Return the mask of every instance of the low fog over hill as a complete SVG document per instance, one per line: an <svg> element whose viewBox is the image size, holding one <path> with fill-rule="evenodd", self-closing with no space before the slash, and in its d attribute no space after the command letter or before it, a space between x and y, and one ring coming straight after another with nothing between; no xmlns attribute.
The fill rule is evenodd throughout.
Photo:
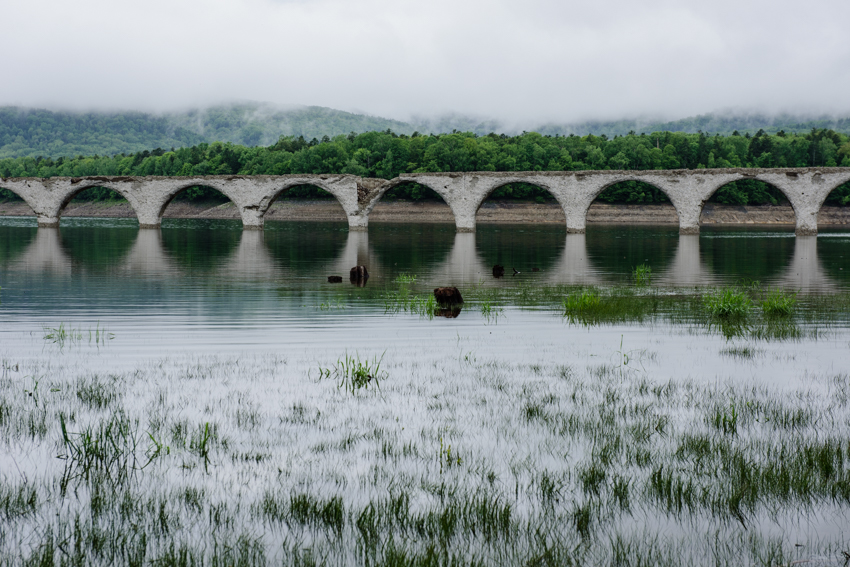
<svg viewBox="0 0 850 567"><path fill-rule="evenodd" d="M613 121L588 121L579 123L507 124L491 118L452 114L430 117L415 116L406 122L315 106L298 106L282 107L264 103L243 102L160 114L136 112L75 112L0 106L0 157L43 156L111 155L152 149L191 146L199 143L219 141L251 146L273 144L282 136L302 136L308 140L360 132L392 130L395 134L430 133L438 134L457 130L484 135L494 132L498 134L515 134L525 131L536 131L546 135L605 135L609 137L635 132L673 131L730 134L734 131L754 133L760 129L770 133L779 131L800 132L815 128L828 128L850 134L849 117L726 113L707 114L671 121L628 119Z"/></svg>

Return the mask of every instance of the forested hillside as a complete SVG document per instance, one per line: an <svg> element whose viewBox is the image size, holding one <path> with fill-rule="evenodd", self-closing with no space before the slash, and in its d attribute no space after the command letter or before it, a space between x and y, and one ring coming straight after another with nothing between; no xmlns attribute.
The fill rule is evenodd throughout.
<svg viewBox="0 0 850 567"><path fill-rule="evenodd" d="M399 135L389 132L371 132L308 140L302 137L281 137L274 145L251 147L219 142L168 151L161 149L114 156L95 156L72 158L8 158L0 160L0 177L119 175L158 175L173 176L237 174L323 174L342 173L390 179L406 172L626 170L640 170L685 168L850 166L850 138L831 130L814 130L796 135L782 132L772 135L759 131L754 136L734 134L729 136L664 132L618 136L544 136L535 132L516 136L457 133L442 135ZM714 197L719 202L737 204L778 203L783 196L762 183L742 181L725 187ZM664 194L644 183L626 182L605 193L604 199L613 202L648 203L666 201ZM548 199L548 193L531 185L517 184L498 189L496 198ZM429 193L419 186L400 187L397 196L415 199L429 197ZM850 185L831 194L830 203L850 205ZM319 196L317 188L303 186L291 195ZM210 197L209 189L194 189L192 195L199 198ZM4 198L14 198L6 190Z"/></svg>
<svg viewBox="0 0 850 567"><path fill-rule="evenodd" d="M579 135L620 136L630 133L675 132L730 135L734 132L753 135L760 130L772 134L780 132L803 134L815 129L830 129L841 134L850 134L850 118L821 117L816 119L791 116L739 115L708 114L670 122L638 120L600 121L567 124L561 123L510 125L491 119L473 117L455 113L429 118L414 118L410 123L319 107L280 107L263 103L247 102L156 115L138 112L59 112L0 106L0 158L33 157L65 158L83 155L111 156L152 150L188 147L202 143L225 142L246 146L270 146L282 136L301 137L307 140L366 132L391 130L397 134L468 132L484 137L491 133L515 135L524 130L551 136Z"/></svg>
<svg viewBox="0 0 850 567"><path fill-rule="evenodd" d="M250 146L273 144L283 135L312 139L349 133L391 129L400 133L413 134L413 128L406 123L319 107L299 107L284 109L257 103L243 103L159 115L136 112L94 113L57 112L13 107L0 107L0 157L74 157L82 155L106 155L125 154L158 148L177 148L218 141Z"/></svg>

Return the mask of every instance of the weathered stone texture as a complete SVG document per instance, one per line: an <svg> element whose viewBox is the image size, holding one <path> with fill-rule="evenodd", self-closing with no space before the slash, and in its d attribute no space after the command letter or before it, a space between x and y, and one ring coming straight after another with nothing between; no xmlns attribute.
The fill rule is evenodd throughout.
<svg viewBox="0 0 850 567"><path fill-rule="evenodd" d="M280 194L293 186L310 184L329 192L338 200L346 215L350 231L367 230L369 214L387 190L403 183L414 182L428 187L441 195L453 212L457 232L475 232L477 211L489 194L502 185L520 182L536 185L550 192L563 209L568 233L584 233L589 206L601 192L615 183L633 180L642 181L657 187L669 197L677 212L681 234L698 234L700 224L700 215L707 200L722 186L735 180L754 179L771 184L785 194L795 211L797 235L816 235L818 214L828 194L838 186L850 180L850 168L802 168L798 169L719 169L647 171L513 172L424 173L403 175L393 180L370 179L347 175L221 176L184 177L141 177L25 178L0 180L0 186L19 194L35 212L40 227L58 226L62 211L76 194L89 187L107 187L121 194L135 211L141 228L158 227L167 204L181 191L192 186L209 186L226 195L238 209L245 229L262 229L266 213Z"/></svg>

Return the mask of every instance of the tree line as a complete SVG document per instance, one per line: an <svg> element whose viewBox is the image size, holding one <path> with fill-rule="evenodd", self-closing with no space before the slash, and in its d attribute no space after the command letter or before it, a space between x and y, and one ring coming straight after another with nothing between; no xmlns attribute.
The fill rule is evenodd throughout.
<svg viewBox="0 0 850 567"><path fill-rule="evenodd" d="M398 135L389 130L307 140L303 137L281 137L274 145L250 147L226 143L202 143L178 149L145 151L129 154L67 158L24 157L0 159L0 177L34 177L112 175L147 176L326 174L346 174L391 179L403 173L486 171L554 171L686 169L744 167L850 167L850 138L830 129L814 129L803 134L781 132L723 136L675 132L631 133L621 136L547 136L532 132L514 136L491 134L484 136L461 132L439 135ZM730 204L777 204L784 199L776 189L757 181L739 181L723 187L712 200ZM599 196L604 202L653 203L668 201L662 192L643 182L622 182ZM514 184L499 188L492 196L501 199L549 200L552 195L534 185ZM439 197L420 185L410 184L398 187L390 197L417 200ZM831 193L828 203L850 205L850 183ZM289 191L289 197L320 197L324 191L306 185ZM186 193L189 199L208 199L214 197L213 189L200 187ZM109 191L88 190L88 199L108 198ZM13 198L6 190L0 197Z"/></svg>

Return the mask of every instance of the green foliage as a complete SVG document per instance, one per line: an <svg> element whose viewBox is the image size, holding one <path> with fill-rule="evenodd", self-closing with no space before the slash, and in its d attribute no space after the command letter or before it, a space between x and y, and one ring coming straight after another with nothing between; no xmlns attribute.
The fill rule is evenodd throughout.
<svg viewBox="0 0 850 567"><path fill-rule="evenodd" d="M307 135L286 135L267 146L251 145L267 136L249 132L234 141L175 143L176 149L130 150L121 145L89 156L36 157L15 150L10 133L0 135L0 178L109 175L158 176L323 174L345 174L388 179L414 172L635 170L689 168L850 166L850 138L832 130L814 129L804 134L767 134L762 131L751 137L661 132L620 136L552 136L529 132L514 136L460 132L439 135L397 134L389 130L308 139ZM711 199L724 204L779 204L787 201L780 191L756 180L739 180L720 188ZM641 181L625 181L607 188L597 199L611 203L669 203L667 196L657 188ZM490 197L497 199L517 199L545 202L554 199L547 190L527 183L513 183L496 188ZM441 200L433 190L414 183L402 183L387 192L386 199ZM282 198L329 198L328 194L316 187L307 185L290 188ZM180 194L179 200L222 199L207 188L195 187ZM836 189L826 200L831 205L850 205L850 183ZM215 119L231 124L220 131L248 128L246 119L209 111ZM114 199L116 195L104 188L88 188L77 197L86 200ZM18 114L0 109L0 121L17 124ZM16 199L12 193L0 187L0 200ZM6 124L4 132L21 130ZM55 152L44 151L42 155L55 156Z"/></svg>
<svg viewBox="0 0 850 567"><path fill-rule="evenodd" d="M645 264L641 264L633 269L632 274L632 280L636 286L648 286L651 282L652 270L650 266Z"/></svg>
<svg viewBox="0 0 850 567"><path fill-rule="evenodd" d="M719 319L743 319L747 317L752 301L746 293L733 288L728 288L703 295L703 305L710 315Z"/></svg>
<svg viewBox="0 0 850 567"><path fill-rule="evenodd" d="M788 293L778 288L768 292L761 305L763 312L766 317L788 317L793 313L796 303L796 293Z"/></svg>
<svg viewBox="0 0 850 567"><path fill-rule="evenodd" d="M563 300L564 313L568 315L587 314L597 310L601 303L599 295L593 291L587 290L581 291L583 292L571 294Z"/></svg>
<svg viewBox="0 0 850 567"><path fill-rule="evenodd" d="M362 389L366 389L373 384L380 390L380 380L386 377L386 372L382 372L380 368L383 358L383 353L380 358L374 357L370 362L368 358L361 360L358 354L353 356L346 353L343 358L338 359L337 363L330 368L318 367L319 379L333 377L337 382L338 388L352 393Z"/></svg>

